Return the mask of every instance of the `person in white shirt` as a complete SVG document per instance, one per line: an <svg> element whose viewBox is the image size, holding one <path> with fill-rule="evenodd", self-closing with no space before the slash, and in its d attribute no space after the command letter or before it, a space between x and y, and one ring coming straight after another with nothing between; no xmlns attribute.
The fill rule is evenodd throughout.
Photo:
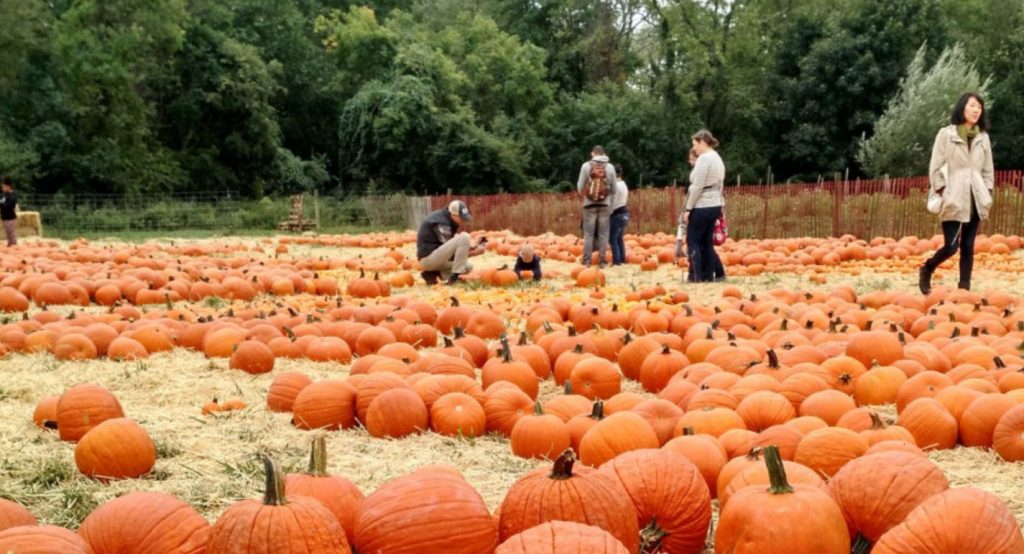
<svg viewBox="0 0 1024 554"><path fill-rule="evenodd" d="M616 181L611 203L610 227L609 238L612 256L612 265L621 265L626 263L626 253L624 240L625 228L629 225L630 215L627 204L629 191L620 165L616 165Z"/></svg>
<svg viewBox="0 0 1024 554"><path fill-rule="evenodd" d="M715 223L722 216L724 201L723 193L725 170L723 161L715 150L719 141L707 130L701 130L692 136L692 146L699 157L692 172L684 210L681 219L686 228L687 253L692 270L688 280L692 282L710 282L715 280L715 267L720 261L714 249L713 234Z"/></svg>

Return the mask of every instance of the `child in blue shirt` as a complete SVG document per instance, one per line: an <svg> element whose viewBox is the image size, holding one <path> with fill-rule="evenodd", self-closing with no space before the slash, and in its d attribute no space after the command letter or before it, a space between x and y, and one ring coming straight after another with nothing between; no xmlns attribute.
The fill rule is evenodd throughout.
<svg viewBox="0 0 1024 554"><path fill-rule="evenodd" d="M540 281L542 277L540 261L540 257L535 252L531 244L524 244L521 248L517 257L515 265L513 270L520 279L523 271L531 271L533 280Z"/></svg>

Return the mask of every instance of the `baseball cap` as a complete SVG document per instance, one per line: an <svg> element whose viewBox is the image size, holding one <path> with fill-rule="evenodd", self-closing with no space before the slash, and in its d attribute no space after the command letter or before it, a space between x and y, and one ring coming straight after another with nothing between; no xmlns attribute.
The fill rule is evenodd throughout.
<svg viewBox="0 0 1024 554"><path fill-rule="evenodd" d="M453 200L448 206L448 212L454 215L458 215L462 219L467 221L472 219L469 210L465 203L459 200Z"/></svg>

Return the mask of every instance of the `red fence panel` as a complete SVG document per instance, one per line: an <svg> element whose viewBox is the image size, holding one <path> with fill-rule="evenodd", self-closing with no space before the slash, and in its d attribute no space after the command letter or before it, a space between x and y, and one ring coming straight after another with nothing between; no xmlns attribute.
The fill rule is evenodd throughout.
<svg viewBox="0 0 1024 554"><path fill-rule="evenodd" d="M786 238L806 236L818 237L850 235L866 238L881 236L902 237L912 235L928 238L939 232L939 222L925 208L929 178L919 176L893 179L829 181L795 184L726 185L725 192L730 234L736 238ZM466 202L474 218L474 229L508 229L524 236L546 233L579 235L582 214L581 201L576 193L505 193L492 195L458 197ZM685 187L670 187L633 189L629 193L630 233L674 233L679 211L685 203ZM1024 170L997 171L994 203L989 220L981 225L982 234L1024 235ZM454 196L443 195L429 198L432 209L443 208Z"/></svg>

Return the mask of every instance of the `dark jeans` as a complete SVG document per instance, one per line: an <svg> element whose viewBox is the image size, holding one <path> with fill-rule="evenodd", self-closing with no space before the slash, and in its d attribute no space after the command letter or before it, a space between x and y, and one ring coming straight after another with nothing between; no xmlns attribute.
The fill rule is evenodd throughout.
<svg viewBox="0 0 1024 554"><path fill-rule="evenodd" d="M612 261L613 265L617 265L626 263L626 253L624 241L624 237L625 229L629 223L630 215L628 209L624 208L620 208L611 214L610 229L610 235L609 239L612 255Z"/></svg>
<svg viewBox="0 0 1024 554"><path fill-rule="evenodd" d="M929 271L933 272L944 262L957 253L958 249L960 253L959 265L960 273L960 279L959 284L960 288L969 289L973 267L974 245L980 221L979 215L972 199L971 216L969 223L963 223L955 221L942 221L942 227L944 238L944 244L925 264Z"/></svg>
<svg viewBox="0 0 1024 554"><path fill-rule="evenodd" d="M715 223L722 214L722 208L720 207L696 208L690 212L686 233L687 252L692 271L688 279L692 282L711 282L715 279L716 265L721 266L721 262L714 249L713 242L713 234ZM724 277L724 270L721 276Z"/></svg>

